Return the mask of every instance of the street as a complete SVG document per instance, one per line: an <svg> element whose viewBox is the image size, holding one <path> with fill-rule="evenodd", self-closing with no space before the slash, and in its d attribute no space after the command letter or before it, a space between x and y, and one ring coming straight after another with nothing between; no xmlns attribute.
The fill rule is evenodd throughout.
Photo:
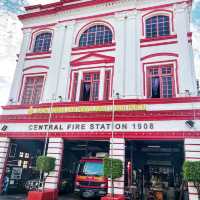
<svg viewBox="0 0 200 200"><path fill-rule="evenodd" d="M28 196L24 195L1 195L0 198L0 200L26 200L26 197ZM72 194L70 195L64 195L59 197L59 200L78 200L78 197Z"/></svg>

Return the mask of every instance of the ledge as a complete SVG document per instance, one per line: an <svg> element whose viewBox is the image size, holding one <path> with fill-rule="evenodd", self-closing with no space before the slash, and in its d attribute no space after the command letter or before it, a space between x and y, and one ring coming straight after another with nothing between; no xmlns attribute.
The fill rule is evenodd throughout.
<svg viewBox="0 0 200 200"><path fill-rule="evenodd" d="M109 43L107 44L96 45L81 47L76 47L72 48L72 51L79 51L84 50L95 49L100 48L113 47L117 44L115 43Z"/></svg>
<svg viewBox="0 0 200 200"><path fill-rule="evenodd" d="M196 102L200 103L200 98L199 96L197 97L186 97L168 98L148 99L123 99L115 100L115 105L132 104L164 104L183 103L192 103ZM53 107L60 107L67 106L65 107L76 106L89 106L112 105L112 100L108 100L110 101L102 101L84 102L85 101L77 102L57 102L53 103ZM5 110L28 109L31 108L29 107L36 108L49 108L51 105L51 103L40 103L42 104L18 105L10 105L2 106L2 109Z"/></svg>
<svg viewBox="0 0 200 200"><path fill-rule="evenodd" d="M173 35L163 36L151 38L145 38L140 40L141 43L150 42L164 40L172 39L176 39L177 37L177 35L175 34Z"/></svg>

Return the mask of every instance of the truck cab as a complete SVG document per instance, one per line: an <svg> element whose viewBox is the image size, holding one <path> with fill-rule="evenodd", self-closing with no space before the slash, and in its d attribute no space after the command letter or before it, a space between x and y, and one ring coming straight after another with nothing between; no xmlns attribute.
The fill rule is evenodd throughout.
<svg viewBox="0 0 200 200"><path fill-rule="evenodd" d="M89 158L82 158L79 163L78 166L76 174L75 183L75 193L77 193L81 196L85 198L93 197L97 197L104 196L107 194L108 182L107 178L103 176L103 158L91 157L87 157Z"/></svg>

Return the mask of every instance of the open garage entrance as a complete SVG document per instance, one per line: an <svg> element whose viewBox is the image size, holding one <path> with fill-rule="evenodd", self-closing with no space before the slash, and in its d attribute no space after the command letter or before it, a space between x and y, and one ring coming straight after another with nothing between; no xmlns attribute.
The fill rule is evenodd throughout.
<svg viewBox="0 0 200 200"><path fill-rule="evenodd" d="M7 160L4 177L7 176L9 179L8 190L8 194L10 194L25 193L29 186L29 184L28 186L30 180L35 180L39 181L39 172L34 169L36 165L36 160L39 155L42 155L44 146L44 141L36 140L11 140L10 146L8 154Z"/></svg>
<svg viewBox="0 0 200 200"><path fill-rule="evenodd" d="M171 200L178 199L181 192L182 176L182 167L184 159L184 146L183 142L173 141L169 141L165 142L161 141L128 141L126 145L126 162L130 161L132 166L131 179L127 176L126 181L129 180L129 183L126 183L126 185L132 185L133 192L135 193L134 196L141 200L144 199L151 199L151 195L152 196L157 199Z"/></svg>
<svg viewBox="0 0 200 200"><path fill-rule="evenodd" d="M64 144L64 148L63 161L60 179L60 185L59 189L62 195L67 194L74 193L75 179L76 179L77 171L78 166L81 160L88 158L94 158L100 154L108 153L109 151L109 142L107 141L65 141ZM89 186L87 181L84 181L83 184L86 184L87 189ZM92 166L91 165L87 165L88 169L92 170ZM92 189L95 189L95 186L92 186ZM84 175L88 175L89 177L89 174L84 174ZM96 187L98 188L97 184ZM84 185L81 186L84 187ZM82 176L83 177L83 173Z"/></svg>

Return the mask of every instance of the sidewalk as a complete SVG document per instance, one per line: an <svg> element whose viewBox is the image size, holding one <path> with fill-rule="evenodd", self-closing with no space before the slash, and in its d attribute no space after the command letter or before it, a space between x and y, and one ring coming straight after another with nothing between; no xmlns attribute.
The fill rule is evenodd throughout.
<svg viewBox="0 0 200 200"><path fill-rule="evenodd" d="M28 196L24 195L0 195L0 200L26 200L26 197ZM59 197L59 200L78 200L80 199L76 196L72 194L68 195L64 195Z"/></svg>

